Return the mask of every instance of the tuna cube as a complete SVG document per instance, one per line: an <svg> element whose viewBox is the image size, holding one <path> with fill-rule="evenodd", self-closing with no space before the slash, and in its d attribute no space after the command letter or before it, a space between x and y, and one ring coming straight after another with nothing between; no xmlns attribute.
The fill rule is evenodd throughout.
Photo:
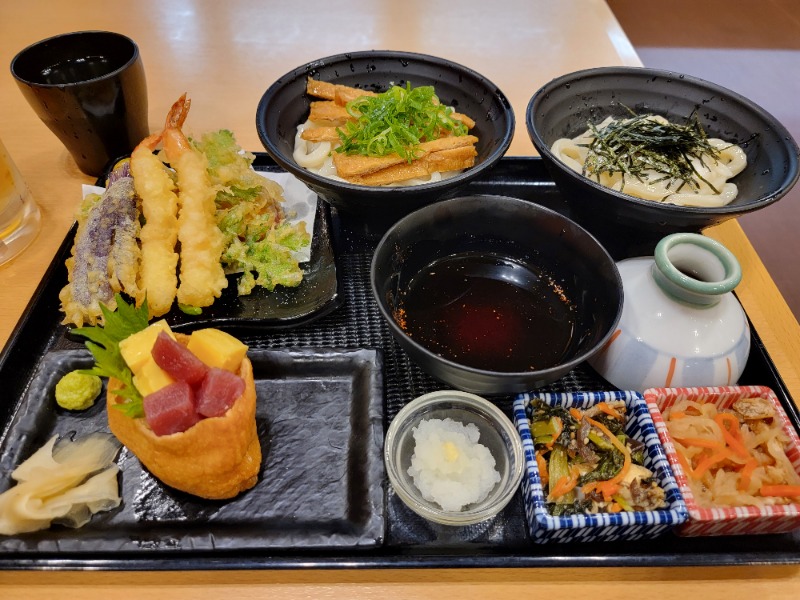
<svg viewBox="0 0 800 600"><path fill-rule="evenodd" d="M164 332L160 332L157 337L153 346L152 355L157 365L174 379L185 381L191 385L199 383L205 376L209 368L187 348Z"/></svg>
<svg viewBox="0 0 800 600"><path fill-rule="evenodd" d="M125 362L134 374L138 374L141 369L151 356L151 351L158 335L163 332L174 339L174 334L166 321L162 319L154 322L144 329L126 338L119 343L119 348Z"/></svg>
<svg viewBox="0 0 800 600"><path fill-rule="evenodd" d="M197 412L206 417L215 417L224 415L244 391L245 383L243 379L237 375L221 368L212 367L206 375L196 394Z"/></svg>
<svg viewBox="0 0 800 600"><path fill-rule="evenodd" d="M178 381L144 397L143 406L147 423L155 434L159 436L168 435L185 431L199 421L201 417L196 413L194 395L190 385L182 381Z"/></svg>

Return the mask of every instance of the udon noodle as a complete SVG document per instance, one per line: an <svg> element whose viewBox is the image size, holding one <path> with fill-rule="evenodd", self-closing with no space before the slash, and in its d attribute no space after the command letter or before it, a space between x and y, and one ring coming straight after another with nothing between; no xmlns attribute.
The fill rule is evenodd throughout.
<svg viewBox="0 0 800 600"><path fill-rule="evenodd" d="M551 148L554 155L571 169L588 177L606 187L643 199L684 206L707 207L723 206L733 201L739 192L737 186L729 181L746 167L747 161L744 151L737 145L715 138L706 138L706 142L715 150L714 154L704 153L688 157L695 172L691 182L674 178L652 169L646 169L640 175L606 170L597 173L587 169L587 162L595 136L590 128L574 138L562 138L555 141ZM633 119L616 120L609 116L595 128L601 133L612 123L628 123ZM648 115L647 119L663 124L670 124L662 116Z"/></svg>
<svg viewBox="0 0 800 600"><path fill-rule="evenodd" d="M310 121L306 121L297 127L293 156L298 165L316 174L342 182L348 181L338 176L333 160L332 153L340 143L326 141L314 142L303 139L301 135L304 130L316 126ZM441 172L434 172L425 177L419 177L388 184L386 186L412 186L436 182L456 176L464 170Z"/></svg>

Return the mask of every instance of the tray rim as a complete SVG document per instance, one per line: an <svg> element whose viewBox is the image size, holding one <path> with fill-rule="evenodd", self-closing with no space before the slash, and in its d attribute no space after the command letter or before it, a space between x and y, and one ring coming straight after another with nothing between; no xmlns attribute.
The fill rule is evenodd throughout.
<svg viewBox="0 0 800 600"><path fill-rule="evenodd" d="M800 564L800 553L793 555L783 552L736 551L720 550L705 553L699 562L697 552L634 555L630 554L610 555L604 551L609 543L564 545L569 553L530 554L535 550L557 549L557 545L549 544L536 547L531 541L530 546L518 547L489 547L485 553L475 555L472 548L389 547L385 544L379 548L330 552L292 553L276 552L263 556L233 552L225 553L182 551L178 557L168 552L144 556L121 555L117 558L84 554L78 557L56 554L50 556L9 558L0 553L0 570L102 570L125 571L280 569L337 569L360 568L374 569L433 568L533 568L551 567L668 566L780 565ZM49 278L60 265L51 263L0 354L0 374L4 368L31 318L35 306L40 303ZM767 350L748 318L751 329L753 346L763 358L777 385L775 391L796 428L800 427L800 413ZM503 157L498 166L514 167L527 172L538 171L538 178L531 178L530 185L556 186L545 172L543 162L537 157ZM256 165L271 165L271 159L263 153L256 153ZM5 437L5 430L0 428L0 437ZM483 176L491 180L491 171Z"/></svg>

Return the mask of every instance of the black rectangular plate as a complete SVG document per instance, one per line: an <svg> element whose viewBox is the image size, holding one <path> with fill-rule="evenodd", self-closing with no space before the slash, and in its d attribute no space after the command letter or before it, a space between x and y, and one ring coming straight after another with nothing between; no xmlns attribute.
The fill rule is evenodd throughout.
<svg viewBox="0 0 800 600"><path fill-rule="evenodd" d="M173 552L159 545L144 552L113 552L80 555L73 552L38 552L25 556L15 552L0 552L0 568L23 569L150 569L363 568L453 567L649 566L772 564L800 564L800 533L759 536L681 538L670 533L653 541L533 545L527 534L521 491L497 517L476 526L455 528L434 525L407 510L384 480L386 524L384 543L367 549L361 547L317 548L278 548L260 552L247 547ZM384 430L401 407L415 397L445 387L422 372L394 341L373 300L369 284L369 268L376 239L359 220L333 210L330 214L332 244L336 257L341 305L318 320L275 331L254 327L230 325L252 349L288 349L314 347L373 348L382 351L384 383ZM58 254L0 358L0 388L11 401L0 405L0 444L9 437L8 427L44 353L58 349L80 347L59 323L57 292L63 284L63 255ZM536 202L569 216L569 203L559 192L538 158L504 158L491 170L464 187L462 193L508 195ZM740 383L766 385L775 391L796 429L800 430L798 411L754 329L750 357ZM613 389L588 366L582 365L544 391L590 391ZM259 154L255 168L272 170L276 167L267 156ZM616 259L642 252L636 247L613 251ZM493 399L511 416L511 397ZM321 391L315 402L326 402L326 395Z"/></svg>
<svg viewBox="0 0 800 600"><path fill-rule="evenodd" d="M152 476L124 446L119 457L122 504L118 509L98 514L82 529L56 527L16 537L0 536L0 555L129 553L248 550L261 551L286 548L372 547L383 543L385 528L384 510L383 411L382 364L378 350L303 349L289 350L254 349L248 353L252 362L258 400L256 418L263 458L257 485L229 501L207 501L169 488ZM89 410L72 412L58 408L54 398L54 387L60 376L74 369L91 367L92 357L85 349L55 351L45 355L0 448L0 491L9 488L8 473L56 433L61 437L108 430L104 402L98 402Z"/></svg>

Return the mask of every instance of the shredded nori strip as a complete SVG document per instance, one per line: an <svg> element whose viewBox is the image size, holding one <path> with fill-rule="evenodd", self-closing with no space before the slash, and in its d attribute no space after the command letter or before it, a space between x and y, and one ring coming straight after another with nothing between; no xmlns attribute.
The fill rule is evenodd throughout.
<svg viewBox="0 0 800 600"><path fill-rule="evenodd" d="M698 173L691 161L694 158L702 161L703 156L709 156L716 161L721 152L708 142L708 137L699 120L695 111L688 117L685 124L656 121L651 114L638 115L628 108L632 115L631 119L615 119L601 129L590 123L589 128L595 138L586 146L589 151L581 173L585 176L598 176L603 173L623 173L642 181L646 178L646 171L651 170L662 175L656 182L667 180L669 187L678 182L677 192L687 185L696 191L699 187L694 177L706 183L716 193L720 192Z"/></svg>

